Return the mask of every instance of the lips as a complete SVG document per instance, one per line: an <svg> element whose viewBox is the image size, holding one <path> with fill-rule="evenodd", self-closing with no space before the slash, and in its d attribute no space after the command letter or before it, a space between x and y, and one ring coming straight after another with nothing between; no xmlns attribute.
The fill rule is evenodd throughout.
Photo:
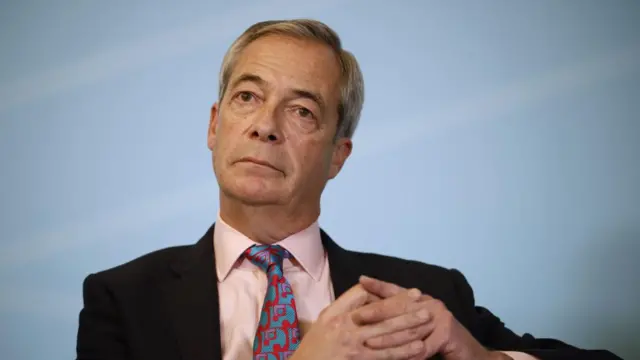
<svg viewBox="0 0 640 360"><path fill-rule="evenodd" d="M277 171L282 172L282 171L270 163L266 161L250 157L244 157L237 161L238 162L245 162L252 163L270 168Z"/></svg>

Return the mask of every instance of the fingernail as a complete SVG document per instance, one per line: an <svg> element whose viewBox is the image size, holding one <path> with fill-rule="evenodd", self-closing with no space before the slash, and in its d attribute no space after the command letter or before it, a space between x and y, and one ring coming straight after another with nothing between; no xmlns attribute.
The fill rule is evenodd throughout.
<svg viewBox="0 0 640 360"><path fill-rule="evenodd" d="M410 298L416 299L420 297L421 295L421 291L418 289L414 288L410 290L408 295L409 295Z"/></svg>
<svg viewBox="0 0 640 360"><path fill-rule="evenodd" d="M360 278L360 280L368 280L373 279L365 275L361 275Z"/></svg>

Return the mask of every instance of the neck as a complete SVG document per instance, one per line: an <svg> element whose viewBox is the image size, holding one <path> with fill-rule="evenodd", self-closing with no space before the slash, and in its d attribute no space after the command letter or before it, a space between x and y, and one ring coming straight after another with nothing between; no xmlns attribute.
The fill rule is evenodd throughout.
<svg viewBox="0 0 640 360"><path fill-rule="evenodd" d="M273 244L305 229L318 219L320 212L320 205L302 208L299 207L293 208L280 205L249 205L228 197L221 190L220 195L220 217L229 225L250 239L258 243L265 244Z"/></svg>

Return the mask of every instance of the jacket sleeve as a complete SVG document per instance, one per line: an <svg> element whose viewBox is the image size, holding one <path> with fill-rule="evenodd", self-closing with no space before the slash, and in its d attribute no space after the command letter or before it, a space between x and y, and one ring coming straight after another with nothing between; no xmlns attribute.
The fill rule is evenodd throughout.
<svg viewBox="0 0 640 360"><path fill-rule="evenodd" d="M83 285L83 299L84 305L79 315L79 323L76 348L77 360L128 360L122 323L116 307L113 295L106 284L94 273L85 278Z"/></svg>
<svg viewBox="0 0 640 360"><path fill-rule="evenodd" d="M536 338L530 334L518 335L506 327L504 323L487 309L476 305L472 288L462 273L457 270L453 269L451 271L456 289L459 297L463 303L463 315L467 322L468 329L477 340L488 349L502 351L515 351L527 353L541 360L580 359L591 360L621 359L607 350L587 350L578 348L555 339L543 338Z"/></svg>

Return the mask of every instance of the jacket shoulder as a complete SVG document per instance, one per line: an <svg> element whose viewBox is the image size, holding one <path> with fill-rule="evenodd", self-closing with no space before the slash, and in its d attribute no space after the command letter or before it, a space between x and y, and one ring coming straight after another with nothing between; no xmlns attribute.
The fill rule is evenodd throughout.
<svg viewBox="0 0 640 360"><path fill-rule="evenodd" d="M355 256L359 258L363 265L368 268L377 268L385 272L399 272L403 274L413 274L417 276L422 275L437 276L450 276L451 269L441 266L427 263L416 260L407 259L393 256L367 252L357 252L351 251Z"/></svg>
<svg viewBox="0 0 640 360"><path fill-rule="evenodd" d="M180 245L160 249L147 253L122 264L90 274L86 277L85 281L90 278L97 279L112 284L137 284L153 280L166 274L169 270L169 266L174 260L194 246L192 245Z"/></svg>

